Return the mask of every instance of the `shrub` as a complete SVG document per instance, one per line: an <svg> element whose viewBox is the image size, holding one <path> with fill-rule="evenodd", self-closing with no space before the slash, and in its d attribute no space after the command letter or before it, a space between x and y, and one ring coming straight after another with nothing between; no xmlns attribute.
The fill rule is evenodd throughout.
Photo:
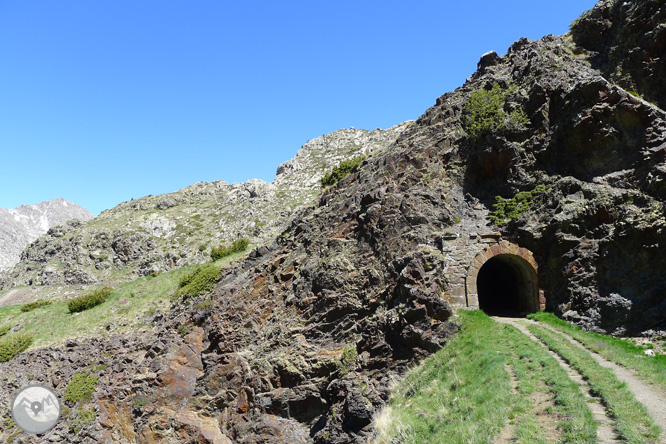
<svg viewBox="0 0 666 444"><path fill-rule="evenodd" d="M96 417L95 411L92 409L84 409L79 412L77 417L71 421L70 427L70 431L74 434L78 434L81 430L85 426L93 423Z"/></svg>
<svg viewBox="0 0 666 444"><path fill-rule="evenodd" d="M72 379L66 388L64 399L64 401L68 401L75 403L82 400L85 401L89 400L98 382L98 376L87 373L77 373L73 375Z"/></svg>
<svg viewBox="0 0 666 444"><path fill-rule="evenodd" d="M507 115L504 111L504 107L506 103L506 99L512 90L502 90L499 84L495 83L492 88L488 90L481 88L473 91L463 108L463 119L462 117L463 128L471 137L476 139L481 138L494 131L502 129L522 129L530 121L525 112L521 109L513 111Z"/></svg>
<svg viewBox="0 0 666 444"><path fill-rule="evenodd" d="M179 283L178 289L175 296L196 296L212 290L217 282L218 281L221 267L211 263L198 267L198 268L184 276Z"/></svg>
<svg viewBox="0 0 666 444"><path fill-rule="evenodd" d="M349 160L342 161L339 165L333 168L331 172L327 173L321 180L322 186L331 186L337 183L341 179L350 174L356 171L362 162L366 157L365 155L361 155L356 157Z"/></svg>
<svg viewBox="0 0 666 444"><path fill-rule="evenodd" d="M44 306L52 304L52 301L42 300L37 301L33 302L23 305L20 309L21 312L28 312Z"/></svg>
<svg viewBox="0 0 666 444"><path fill-rule="evenodd" d="M344 377L346 375L356 367L356 362L358 357L358 353L355 344L348 344L344 348L339 361L337 365L340 377Z"/></svg>
<svg viewBox="0 0 666 444"><path fill-rule="evenodd" d="M249 245L249 239L242 238L234 241L230 247L228 247L221 245L211 250L211 258L216 261L232 254L235 253L244 251Z"/></svg>
<svg viewBox="0 0 666 444"><path fill-rule="evenodd" d="M32 333L16 333L16 334L5 336L0 339L0 362L5 362L10 360L14 357L28 348L33 341L34 337Z"/></svg>
<svg viewBox="0 0 666 444"><path fill-rule="evenodd" d="M10 331L11 327L12 326L6 325L1 327L0 328L0 337L2 337L4 336Z"/></svg>
<svg viewBox="0 0 666 444"><path fill-rule="evenodd" d="M106 302L113 289L110 287L104 287L104 288L96 290L91 293L77 297L68 301L68 308L71 313L80 312L89 309Z"/></svg>
<svg viewBox="0 0 666 444"><path fill-rule="evenodd" d="M533 202L534 198L546 190L545 185L539 185L531 191L518 192L513 198L505 199L500 196L495 196L496 202L493 206L493 211L489 214L489 218L495 225L500 226L505 224L511 221L519 219L529 208Z"/></svg>

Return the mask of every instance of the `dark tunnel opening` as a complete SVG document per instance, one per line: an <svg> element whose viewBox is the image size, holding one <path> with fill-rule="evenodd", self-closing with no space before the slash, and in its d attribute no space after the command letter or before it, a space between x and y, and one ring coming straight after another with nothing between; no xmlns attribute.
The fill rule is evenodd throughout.
<svg viewBox="0 0 666 444"><path fill-rule="evenodd" d="M538 311L538 291L536 281L536 273L531 265L520 257L507 254L501 254L493 257L486 261L480 269L477 278L477 287L479 302L479 308L490 315L515 317L524 316L529 313Z"/></svg>

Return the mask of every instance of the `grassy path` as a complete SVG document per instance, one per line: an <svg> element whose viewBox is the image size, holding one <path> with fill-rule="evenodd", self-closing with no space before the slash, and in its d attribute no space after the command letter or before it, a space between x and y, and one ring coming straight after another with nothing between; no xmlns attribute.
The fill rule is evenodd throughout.
<svg viewBox="0 0 666 444"><path fill-rule="evenodd" d="M623 442L615 428L612 414L604 405L602 399L596 395L596 391L590 385L584 375L571 366L561 355L549 348L550 353L557 361L561 367L565 369L570 379L576 383L585 397L587 406L590 410L597 424L597 436L598 442L606 444L617 443ZM536 343L541 343L540 339L534 334L522 320L510 318L494 318L499 322L506 323L512 325L518 329L530 339ZM542 347L547 347L545 343Z"/></svg>
<svg viewBox="0 0 666 444"><path fill-rule="evenodd" d="M395 389L389 404L375 420L376 435L375 444L406 443L478 443L497 444L520 443L613 443L654 444L666 442L660 439L660 419L655 423L652 412L634 397L617 366L609 368L581 345L585 341L599 345L608 343L617 361L638 363L646 374L646 368L660 368L622 352L615 339L582 337L590 333L577 331L577 335L584 338L579 343L564 335L567 327L516 319L495 321L481 312L459 312L461 331L441 350L408 373ZM663 380L663 374L648 377L653 381ZM666 410L666 402L657 401L656 405Z"/></svg>
<svg viewBox="0 0 666 444"><path fill-rule="evenodd" d="M378 432L376 443L502 443L597 443L596 423L578 386L545 348L530 339L513 326L497 323L481 312L460 312L462 329L444 348L410 372L398 386L387 408L376 418L375 425Z"/></svg>
<svg viewBox="0 0 666 444"><path fill-rule="evenodd" d="M630 344L629 348L617 338L605 339L609 342L620 341L619 348L625 350L630 350L630 355L618 354L616 350L612 355L626 366L606 359L597 353L586 348L585 343L574 338L565 332L568 328L557 328L548 323L542 323L538 325L554 334L560 336L560 340L586 352L602 367L614 373L615 377L625 385L638 402L644 406L649 415L662 430L660 438L660 443L666 443L666 400L666 394L657 381L662 378L666 370L663 366L657 370L656 374L641 378L640 372L630 363L638 362L645 367L654 367L660 363L660 356L656 359L636 353L636 347ZM577 337L594 341L599 335L578 330Z"/></svg>

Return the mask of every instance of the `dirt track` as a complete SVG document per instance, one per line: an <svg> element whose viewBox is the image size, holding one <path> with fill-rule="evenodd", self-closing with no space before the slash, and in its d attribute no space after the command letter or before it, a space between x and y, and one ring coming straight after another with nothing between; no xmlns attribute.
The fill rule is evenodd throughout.
<svg viewBox="0 0 666 444"><path fill-rule="evenodd" d="M561 336L563 340L567 341L586 351L602 366L613 370L618 379L626 383L628 388L637 400L645 406L649 414L662 429L660 440L661 444L666 444L666 393L662 390L649 385L640 379L628 369L607 360L595 353L584 348L579 342L558 330L541 323L526 319L494 317L496 321L512 325L518 329L532 340L544 346L541 341L528 330L527 326L531 323L548 329L552 332ZM581 390L588 399L588 405L598 423L598 438L600 443L617 443L621 442L612 426L612 419L599 400L590 394L589 386L580 375L555 353L551 352L551 354L567 372L571 378L580 386ZM506 444L514 441L505 440Z"/></svg>

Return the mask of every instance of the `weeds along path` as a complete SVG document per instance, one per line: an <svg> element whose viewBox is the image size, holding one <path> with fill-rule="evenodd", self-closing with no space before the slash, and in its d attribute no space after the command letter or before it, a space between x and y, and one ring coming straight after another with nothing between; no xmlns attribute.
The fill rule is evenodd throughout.
<svg viewBox="0 0 666 444"><path fill-rule="evenodd" d="M584 350L589 353L596 362L601 366L612 370L618 379L626 384L629 391L633 394L637 401L644 405L650 415L661 429L660 443L666 444L666 393L661 389L645 383L630 370L606 359L598 354L588 349L581 343L569 335L546 324L537 322L532 320L521 320L523 322L543 327L556 334L558 334L564 339L578 348Z"/></svg>
<svg viewBox="0 0 666 444"><path fill-rule="evenodd" d="M593 391L582 375L575 370L555 352L549 349L549 354L553 357L566 372L571 380L573 380L579 387L586 399L586 403L594 418L597 423L597 438L599 443L619 443L624 442L614 429L612 417L601 402L601 399L593 395ZM539 339L529 331L523 320L509 318L493 317L494 320L505 324L512 325L534 342L547 348Z"/></svg>

